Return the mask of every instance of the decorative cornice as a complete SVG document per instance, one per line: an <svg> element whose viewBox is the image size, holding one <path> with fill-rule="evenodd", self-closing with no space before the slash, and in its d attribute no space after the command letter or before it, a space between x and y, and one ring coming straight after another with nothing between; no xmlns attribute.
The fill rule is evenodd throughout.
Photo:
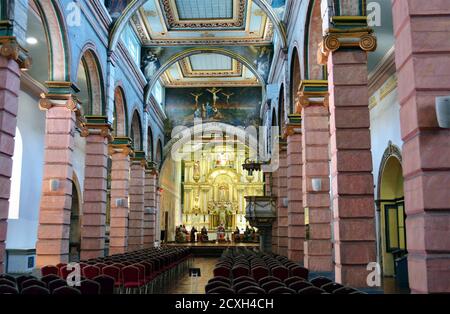
<svg viewBox="0 0 450 314"><path fill-rule="evenodd" d="M328 88L328 81L324 80L303 80L300 84L297 95L299 100L296 103L295 113L301 114L303 108L309 106L315 105L322 106L328 106L328 95L329 97Z"/></svg>
<svg viewBox="0 0 450 314"><path fill-rule="evenodd" d="M367 52L375 51L377 47L377 39L372 28L366 27L362 27L360 28L331 28L327 30L322 42L319 46L318 63L324 65L327 63L329 53L334 52L342 48L347 48L360 49Z"/></svg>
<svg viewBox="0 0 450 314"><path fill-rule="evenodd" d="M6 58L16 61L19 65L19 66L22 71L26 71L30 69L32 64L32 59L27 50L20 45L17 41L16 37L12 36L0 36L0 55Z"/></svg>
<svg viewBox="0 0 450 314"><path fill-rule="evenodd" d="M87 130L87 135L86 133L82 134L85 136L94 135L100 135L108 139L110 143L113 142L114 139L111 133L112 129L111 125L108 121L108 117L104 116L95 116L91 115L89 116L85 116L86 121L85 123L85 127Z"/></svg>

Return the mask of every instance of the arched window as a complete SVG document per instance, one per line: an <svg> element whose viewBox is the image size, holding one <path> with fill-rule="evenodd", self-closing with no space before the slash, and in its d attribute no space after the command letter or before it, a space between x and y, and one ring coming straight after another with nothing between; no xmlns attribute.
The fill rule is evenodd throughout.
<svg viewBox="0 0 450 314"><path fill-rule="evenodd" d="M22 168L23 143L21 134L18 128L16 128L16 133L14 149L14 154L12 158L13 162L11 181L10 202L9 212L8 219L19 219L20 201L21 174Z"/></svg>

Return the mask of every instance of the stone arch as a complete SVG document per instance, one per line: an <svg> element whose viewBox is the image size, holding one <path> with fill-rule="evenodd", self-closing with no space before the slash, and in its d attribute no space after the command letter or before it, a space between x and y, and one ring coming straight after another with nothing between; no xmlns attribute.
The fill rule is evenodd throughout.
<svg viewBox="0 0 450 314"><path fill-rule="evenodd" d="M391 143L389 143L387 148L384 153L379 170L377 189L378 198L377 205L379 212L379 220L378 229L380 241L379 242L379 251L383 274L386 276L395 276L394 257L392 247L396 247L396 249L406 251L406 226L405 222L406 218L404 200L404 189L401 152L399 148ZM403 230L403 232L398 231Z"/></svg>
<svg viewBox="0 0 450 314"><path fill-rule="evenodd" d="M69 261L77 261L79 258L81 250L81 230L82 210L82 206L83 202L82 197L82 190L77 176L74 171L72 182L72 200L70 218L68 246L69 246Z"/></svg>
<svg viewBox="0 0 450 314"><path fill-rule="evenodd" d="M125 137L129 135L128 128L128 114L126 100L124 92L122 86L118 85L114 91L114 97L113 120L113 128L114 136Z"/></svg>
<svg viewBox="0 0 450 314"><path fill-rule="evenodd" d="M135 110L132 117L130 129L129 133L131 137L134 150L141 151L143 148L143 140L142 125L140 116L138 110Z"/></svg>
<svg viewBox="0 0 450 314"><path fill-rule="evenodd" d="M71 81L71 69L70 62L71 58L68 34L63 12L57 0L33 0L41 17L46 35L49 54L49 81Z"/></svg>
<svg viewBox="0 0 450 314"><path fill-rule="evenodd" d="M290 99L289 114L291 114L295 112L296 108L295 108L298 89L300 85L301 81L301 77L300 56L297 47L294 47L291 57L290 70Z"/></svg>
<svg viewBox="0 0 450 314"><path fill-rule="evenodd" d="M109 50L114 51L120 39L121 34L133 15L136 13L139 8L145 4L147 0L131 0L125 9L122 14L117 20L114 25L112 29L109 44ZM273 24L276 31L281 41L281 45L282 49L286 49L288 45L287 44L287 39L286 30L283 23L279 19L277 15L273 10L270 4L268 4L266 0L253 0L254 3L259 6L261 10L265 12Z"/></svg>
<svg viewBox="0 0 450 314"><path fill-rule="evenodd" d="M326 77L325 68L321 65L318 62L319 45L322 41L323 36L322 27L321 4L321 0L311 0L309 3L306 19L305 26L304 51L304 77L308 80L321 80Z"/></svg>
<svg viewBox="0 0 450 314"><path fill-rule="evenodd" d="M232 51L226 49L214 47L207 47L203 48L195 48L187 49L181 52L176 54L170 58L168 60L165 64L163 64L153 76L151 81L149 82L145 97L145 104L148 104L150 101L152 89L163 73L168 69L174 64L179 61L190 56L199 54L208 53L214 53L223 55L234 59L238 61L247 67L253 73L260 83L262 87L263 93L262 91L263 97L261 98L265 99L265 87L266 83L264 79L258 72L253 63L244 57Z"/></svg>
<svg viewBox="0 0 450 314"><path fill-rule="evenodd" d="M80 77L80 71L84 69L87 83L87 88L88 104L82 104L85 111L84 113L88 115L106 115L106 106L104 84L103 73L99 59L94 45L88 42L82 50L78 64L77 75L77 82Z"/></svg>

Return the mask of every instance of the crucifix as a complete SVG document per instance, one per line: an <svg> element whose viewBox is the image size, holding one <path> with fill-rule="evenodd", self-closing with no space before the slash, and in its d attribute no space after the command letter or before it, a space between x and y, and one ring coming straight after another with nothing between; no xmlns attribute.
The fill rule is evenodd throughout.
<svg viewBox="0 0 450 314"><path fill-rule="evenodd" d="M199 98L202 94L203 96L203 93L195 94L196 93L191 93L191 95L195 98L196 106L195 104L195 109L197 109L199 104Z"/></svg>
<svg viewBox="0 0 450 314"><path fill-rule="evenodd" d="M229 103L230 97L234 95L234 93L228 94L227 94L223 92L222 91L222 95L224 95L225 96L227 100L227 104L229 105Z"/></svg>
<svg viewBox="0 0 450 314"><path fill-rule="evenodd" d="M214 109L216 107L216 103L219 98L217 95L221 90L222 89L218 89L214 87L213 89L207 89L207 91L211 93L212 95L213 93L213 105Z"/></svg>

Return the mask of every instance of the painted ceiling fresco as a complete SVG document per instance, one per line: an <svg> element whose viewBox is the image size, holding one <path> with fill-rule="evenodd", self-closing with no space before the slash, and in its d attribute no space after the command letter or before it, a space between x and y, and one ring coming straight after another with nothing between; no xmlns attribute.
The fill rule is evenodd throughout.
<svg viewBox="0 0 450 314"><path fill-rule="evenodd" d="M139 38L144 46L160 46L177 44L184 45L215 44L271 44L273 37L273 26L266 14L251 0L148 0L132 18L132 23Z"/></svg>
<svg viewBox="0 0 450 314"><path fill-rule="evenodd" d="M182 59L174 63L165 71L161 77L161 82L164 87L210 87L214 86L233 87L238 87L261 86L261 83L250 69L239 61L229 56L218 53L205 53L195 54ZM271 46L257 47L246 47L245 50L239 47L216 47L220 50L233 50L233 52L242 56L249 60L254 60L252 65L260 76L266 81L273 55ZM143 66L142 70L147 79L151 79L165 61L167 61L167 56L173 56L176 51L171 47L161 47L159 48L148 48L144 49Z"/></svg>

